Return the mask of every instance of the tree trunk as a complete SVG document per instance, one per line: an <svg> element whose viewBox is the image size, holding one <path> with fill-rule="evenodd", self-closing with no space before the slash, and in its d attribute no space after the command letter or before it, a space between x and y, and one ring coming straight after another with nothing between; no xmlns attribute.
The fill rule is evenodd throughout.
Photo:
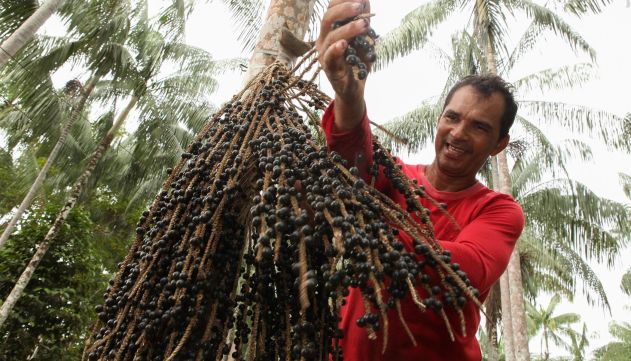
<svg viewBox="0 0 631 361"><path fill-rule="evenodd" d="M510 259L507 270L508 278L508 284L510 292L510 307L515 359L517 361L525 361L530 360L528 345L527 323L525 313L523 284L521 277L521 270L518 247L515 247ZM506 155L505 151L497 155L500 184L500 190L502 193L511 194L512 185L509 173Z"/></svg>
<svg viewBox="0 0 631 361"><path fill-rule="evenodd" d="M501 305L499 306L501 296L500 291L499 283L496 282L491 288L484 304L485 312L487 317L486 320L486 336L487 357L488 361L499 361L498 343L497 334L497 326L500 314Z"/></svg>
<svg viewBox="0 0 631 361"><path fill-rule="evenodd" d="M37 356L39 351L40 345L41 344L43 343L43 339L42 335L39 335L38 338L38 342L35 347L32 353L27 357L27 361L34 360Z"/></svg>
<svg viewBox="0 0 631 361"><path fill-rule="evenodd" d="M549 359L549 352L548 335L547 330L545 326L544 327L544 331L543 336L545 344L545 353L544 360L548 361L547 360Z"/></svg>
<svg viewBox="0 0 631 361"><path fill-rule="evenodd" d="M500 278L501 297L502 309L502 323L505 359L508 361L516 361L515 352L515 346L510 301L510 288L509 284L508 271L505 271Z"/></svg>
<svg viewBox="0 0 631 361"><path fill-rule="evenodd" d="M38 30L57 10L63 2L63 0L48 0L35 11L19 28L0 45L0 70L32 39Z"/></svg>
<svg viewBox="0 0 631 361"><path fill-rule="evenodd" d="M519 252L517 246L511 256L508 268L508 273L510 294L511 319L513 330L513 337L515 345L515 357L517 361L523 361L530 360L530 355L528 347L529 340L528 335L527 324L524 301L524 292L521 274L521 269Z"/></svg>
<svg viewBox="0 0 631 361"><path fill-rule="evenodd" d="M500 283L496 282L491 288L491 289L484 304L487 318L486 322L487 344L487 355L488 361L499 361L500 357L499 350L499 345L497 337L497 328L501 315L500 311L503 310L501 303L502 297ZM490 161L491 165L491 182L490 186L495 190L499 190L499 176L496 157L491 157Z"/></svg>
<svg viewBox="0 0 631 361"><path fill-rule="evenodd" d="M295 61L295 56L282 47L280 42L283 28L288 29L297 39L303 39L309 27L309 21L314 10L315 0L272 0L269 7L265 23L263 26L248 66L248 72L246 73L245 82L248 82L262 70L277 60L281 61L289 66Z"/></svg>
<svg viewBox="0 0 631 361"><path fill-rule="evenodd" d="M107 150L118 131L138 101L138 97L132 95L132 98L94 152L91 154L90 159L84 171L74 184L71 192L64 206L60 212L43 240L39 245L31 260L21 275L16 284L7 298L0 308L0 330L12 309L21 296L39 263L48 250L52 242L57 236L68 215L76 203L83 190L84 187L92 172Z"/></svg>
<svg viewBox="0 0 631 361"><path fill-rule="evenodd" d="M74 124L79 117L87 101L97 82L97 77L90 80L87 86L83 91L77 104L73 109L69 119L67 123L63 129L59 138L48 158L28 192L0 237L0 250L2 248L12 233L17 223L21 218L22 214L29 208L33 200L43 184L45 180L50 167L55 160L64 145L67 138Z"/></svg>
<svg viewBox="0 0 631 361"><path fill-rule="evenodd" d="M511 325L512 335L512 350L514 353L516 361L530 361L530 356L528 346L527 326L523 296L524 292L522 283L518 248L516 246L510 258L506 274L508 274L508 279L504 287L505 289L501 296L510 296L508 300L502 300L502 305L510 308ZM500 192L511 195L512 193L512 183L505 150L496 155ZM486 45L486 52L489 71L494 74L497 74L497 63L495 53L493 46L493 38L491 32L487 30ZM506 349L507 361L511 350L506 342ZM507 295L506 288L510 291Z"/></svg>

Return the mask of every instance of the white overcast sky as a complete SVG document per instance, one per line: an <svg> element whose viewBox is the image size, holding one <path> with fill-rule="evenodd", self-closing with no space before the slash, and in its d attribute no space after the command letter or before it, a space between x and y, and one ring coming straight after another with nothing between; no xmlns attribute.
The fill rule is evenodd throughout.
<svg viewBox="0 0 631 361"><path fill-rule="evenodd" d="M528 99L551 99L603 109L622 115L631 111L629 84L631 83L631 7L628 0L617 0L601 14L586 16L581 19L566 17L568 21L597 51L598 77L578 90L528 94ZM377 122L384 122L415 108L422 100L439 95L447 73L427 52L417 51L370 76L366 96L370 117ZM631 299L623 295L619 288L622 272L631 266L631 249L627 248L623 256L618 259L613 270L598 264L592 265L603 282L612 307L612 314L588 305L579 292L573 303L565 302L558 311L579 313L593 335L590 351L610 340L606 326L613 320L631 321L630 312L625 306L631 306ZM220 0L207 3L200 1L187 26L186 42L205 49L216 58L249 57L236 37L237 33L230 16ZM604 147L594 145L595 158L592 163L573 166L571 170L573 176L604 196L620 200L625 199L617 179L619 170L631 174L631 159L630 155L607 152ZM548 36L515 70L508 80L513 80L532 72L588 60L586 56L575 54L553 36ZM371 21L377 33L384 34L397 25L403 15L426 1L422 0L373 0L371 9L377 16ZM454 15L434 32L431 41L446 51L450 51L450 35L466 26L469 17ZM222 104L241 88L243 74L231 73L222 77L219 90L209 98L214 104ZM416 155L400 155L409 162L422 164L432 160L432 147ZM510 28L518 34L525 26L523 22L509 19ZM563 138L563 129L545 129L553 139ZM150 0L151 12L155 12L166 0ZM540 342L534 339L531 343L531 352L539 352ZM62 84L69 78L66 72L55 77ZM318 80L326 91L331 92L324 77ZM542 296L540 302L547 305L550 296Z"/></svg>

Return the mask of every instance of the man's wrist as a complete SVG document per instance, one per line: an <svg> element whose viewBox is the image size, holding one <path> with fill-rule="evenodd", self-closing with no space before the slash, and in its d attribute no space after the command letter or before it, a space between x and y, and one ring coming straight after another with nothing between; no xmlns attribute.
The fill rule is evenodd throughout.
<svg viewBox="0 0 631 361"><path fill-rule="evenodd" d="M352 130L360 124L366 113L366 107L364 99L362 96L341 97L340 95L336 94L335 99L335 106L334 110L335 120L334 124L336 129L341 132Z"/></svg>

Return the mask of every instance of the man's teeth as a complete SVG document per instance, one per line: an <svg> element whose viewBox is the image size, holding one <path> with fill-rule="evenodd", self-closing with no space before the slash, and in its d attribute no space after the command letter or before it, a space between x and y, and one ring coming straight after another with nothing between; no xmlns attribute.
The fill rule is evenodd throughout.
<svg viewBox="0 0 631 361"><path fill-rule="evenodd" d="M464 149L456 147L450 144L448 144L448 147L451 151L463 153L465 152Z"/></svg>

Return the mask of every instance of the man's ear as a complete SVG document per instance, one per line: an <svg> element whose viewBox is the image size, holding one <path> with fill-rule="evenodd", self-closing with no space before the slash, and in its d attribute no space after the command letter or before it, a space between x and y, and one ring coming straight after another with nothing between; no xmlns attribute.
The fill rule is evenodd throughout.
<svg viewBox="0 0 631 361"><path fill-rule="evenodd" d="M496 155L506 148L508 144L510 139L510 135L507 134L499 140L497 144L495 149L492 151L491 156L495 156Z"/></svg>

